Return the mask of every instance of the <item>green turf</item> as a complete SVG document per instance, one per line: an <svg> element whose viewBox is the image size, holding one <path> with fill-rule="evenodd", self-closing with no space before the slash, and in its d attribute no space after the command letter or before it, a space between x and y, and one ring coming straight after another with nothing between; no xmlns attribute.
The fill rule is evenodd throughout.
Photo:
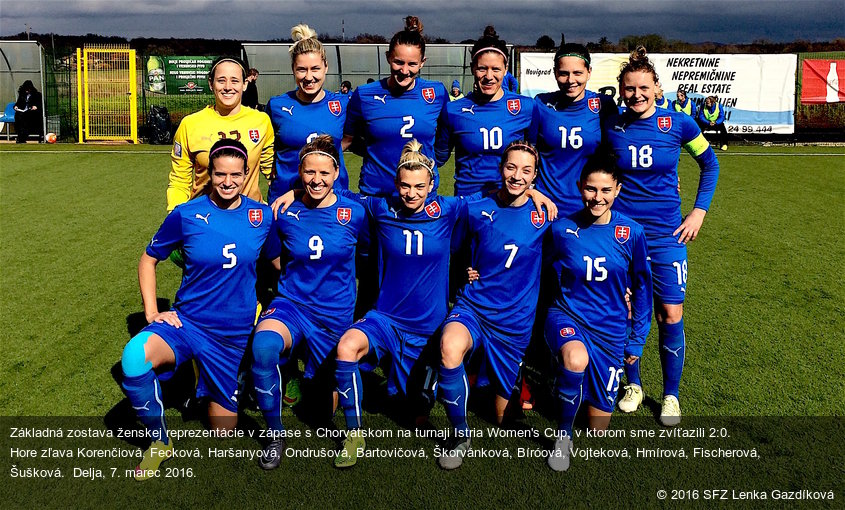
<svg viewBox="0 0 845 510"><path fill-rule="evenodd" d="M692 481L731 482L733 488L753 489L761 477L796 488L822 489L811 482L836 483L826 464L800 466L796 460L807 445L842 435L841 418L845 413L845 369L842 365L845 293L843 289L845 154L842 148L736 147L719 155L722 169L718 189L700 236L689 248L690 271L685 319L688 349L681 391L684 416L725 417L737 431L734 440L766 448L766 462L726 461L719 471L689 460L669 476L658 461L574 461L571 471L562 476L551 473L542 459L494 462L471 459L458 473L439 472L431 458L426 461L367 459L347 473L331 469L329 459L287 460L283 469L265 475L249 460L170 461L173 467L194 467L196 479L147 481L166 506L252 499L253 505L287 501L286 506L353 506L353 501L378 495L376 507L439 507L454 499L468 506L549 507L608 494L607 503L632 504L632 494L614 490L644 484L641 503L655 502L654 489L693 488ZM110 373L129 337L126 318L142 311L136 276L137 259L164 216L169 148L148 146L4 145L0 147L0 291L3 300L0 309L0 416L90 416L101 428L102 417L119 408L124 396ZM127 505L143 496L137 485L125 480L109 483L66 479L30 485L18 479L0 485L0 498L21 497L14 506L60 506L69 485L76 491L74 506ZM840 420L821 421L816 436L799 429L784 437L766 429L769 418L742 420L729 417L779 417L835 416ZM643 358L643 379L648 396L659 397L661 374L653 335ZM180 280L175 266L163 262L158 268L159 297L172 300ZM691 204L697 182L697 166L685 155L679 165L684 203ZM614 418L614 427L654 427L655 401L639 410L639 422ZM11 461L7 444L1 444L2 472L8 473L10 464L50 467L50 462ZM527 423L541 429L552 423L549 413L530 413ZM331 440L291 440L291 445L333 448ZM549 446L528 440L504 441L508 448ZM842 447L832 442L822 451L841 461ZM402 444L424 448L430 456L433 441L413 440ZM451 163L444 171L442 190L452 190ZM257 448L254 439L223 443L238 448ZM209 441L185 440L179 448L208 447ZM447 426L439 404L433 419L437 428ZM294 416L285 418L289 428L306 430ZM471 426L486 428L490 424L478 417L470 417ZM124 459L108 463L123 470L134 462ZM358 170L360 159L349 155L349 167ZM381 420L379 426L396 429L394 422ZM501 444L484 437L479 446ZM643 471L639 481L629 473ZM127 444L113 439L109 446Z"/></svg>

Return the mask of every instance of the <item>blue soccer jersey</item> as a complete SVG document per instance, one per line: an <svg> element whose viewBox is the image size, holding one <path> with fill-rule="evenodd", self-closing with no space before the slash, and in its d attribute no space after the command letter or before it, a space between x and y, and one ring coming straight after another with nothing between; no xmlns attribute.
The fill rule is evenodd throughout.
<svg viewBox="0 0 845 510"><path fill-rule="evenodd" d="M530 333L537 306L544 234L549 225L545 213L538 213L532 200L518 207L510 207L501 203L497 197L492 196L467 204L467 227L471 253L471 267L478 271L481 278L470 285L466 285L459 293L457 303L471 309L503 333L520 337Z"/></svg>
<svg viewBox="0 0 845 510"><path fill-rule="evenodd" d="M454 227L459 218L466 214L466 202L458 198L430 195L423 210L409 216L405 215L397 197L382 198L370 197L362 202L373 220L379 253L379 294L374 308L406 330L421 336L431 335L444 319L448 310L448 290L450 243Z"/></svg>
<svg viewBox="0 0 845 510"><path fill-rule="evenodd" d="M323 208L308 208L301 200L296 201L273 222L273 230L267 242L266 254L271 259L281 256L283 269L278 285L278 294L301 306L337 331L342 331L351 324L356 296L355 271L355 251L361 231L367 224L366 213L359 201L339 195L337 201L333 205Z"/></svg>
<svg viewBox="0 0 845 510"><path fill-rule="evenodd" d="M364 137L365 152L358 186L362 194L384 196L394 194L396 170L404 145L414 137L424 146L421 152L434 160L434 145L438 119L449 100L445 87L442 83L417 78L414 87L399 95L392 95L387 87L387 79L360 86L355 90L349 102L344 134ZM435 169L435 186L440 181Z"/></svg>
<svg viewBox="0 0 845 510"><path fill-rule="evenodd" d="M641 226L625 215L612 210L611 222L602 225L585 223L581 212L560 219L551 226L547 257L560 262L560 292L552 306L571 318L594 339L600 340L608 351L621 353L627 345L635 346L631 353L641 353L650 327L652 308L652 281L645 235ZM632 328L628 334L628 310L625 299L626 287L632 290ZM561 332L561 337L566 337L568 332Z"/></svg>
<svg viewBox="0 0 845 510"><path fill-rule="evenodd" d="M183 248L185 255L185 266L181 285L172 308L206 331L225 337L242 336L245 341L253 326L256 307L256 264L271 228L272 212L269 207L241 195L241 205L230 210L219 209L206 194L179 205L168 215L146 249L147 254L159 260L166 260L173 250Z"/></svg>
<svg viewBox="0 0 845 510"><path fill-rule="evenodd" d="M464 196L481 191L487 191L500 188L501 177L498 165L505 148L510 142L527 137L534 107L532 99L512 92L505 92L498 101L479 103L473 94L447 104L440 122L436 145L437 164L441 166L447 161L453 148L455 152L455 195Z"/></svg>
<svg viewBox="0 0 845 510"><path fill-rule="evenodd" d="M701 174L695 207L707 211L715 191L719 170L719 165L715 155L694 120L686 114L659 109L649 118L634 118L623 113L613 116L608 122L605 135L617 157L618 164L623 173L623 187L614 205L614 211L628 215L642 225L650 241L650 249L653 240L662 239L664 243L672 243L673 233L682 223L677 170L681 147L685 148L697 161L701 169Z"/></svg>
<svg viewBox="0 0 845 510"><path fill-rule="evenodd" d="M341 143L347 110L348 96L326 90L324 99L314 103L302 103L297 99L295 91L272 97L267 104L266 112L270 117L275 134L275 175L270 185L268 197L270 202L292 189L302 187L298 172L299 166L299 152L303 146L318 135L325 134L332 136L339 154L342 154ZM343 189L348 189L348 177L343 158L339 162L339 177L336 185Z"/></svg>
<svg viewBox="0 0 845 510"><path fill-rule="evenodd" d="M588 158L595 153L602 140L602 126L606 119L617 112L617 108L611 96L586 91L584 98L574 103L565 102L563 93L559 92L546 93L537 95L534 101L534 112L529 137L530 141L536 145L541 157L541 165L536 188L555 202L561 217L582 210L583 204L577 182Z"/></svg>

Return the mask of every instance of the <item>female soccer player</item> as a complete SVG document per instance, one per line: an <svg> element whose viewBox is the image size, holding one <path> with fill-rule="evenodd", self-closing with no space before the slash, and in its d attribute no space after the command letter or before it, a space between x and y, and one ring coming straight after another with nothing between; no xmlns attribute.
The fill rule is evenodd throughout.
<svg viewBox="0 0 845 510"><path fill-rule="evenodd" d="M252 344L253 360L252 372L258 402L273 438L259 459L259 465L265 469L273 469L279 466L285 446L285 430L281 420L282 400L284 390L282 366L290 359L291 353L302 341L307 342L308 354L304 376L306 380L313 380L324 361L337 344L341 334L351 326L356 296L354 264L355 250L361 230L366 226L365 212L359 200L337 195L333 190L340 168L338 147L329 135L319 135L300 150L299 176L306 192L277 218L267 243L266 254L280 270L280 256L284 255L285 267L278 284L278 294L260 318Z"/></svg>
<svg viewBox="0 0 845 510"><path fill-rule="evenodd" d="M466 196L477 192L497 189L501 183L499 162L504 149L510 142L524 138L531 123L533 99L503 89L502 85L508 62L506 42L500 39L492 26L487 26L483 35L473 46L471 51L472 59L471 68L474 78L474 91L463 99L452 101L446 107L439 124L436 145L436 157L438 165L442 167L455 149L455 196Z"/></svg>
<svg viewBox="0 0 845 510"><path fill-rule="evenodd" d="M172 164L167 191L167 211L172 211L176 206L200 195L209 180L208 166L209 150L216 141L222 139L234 139L243 144L247 150L249 171L241 189L241 193L256 201L261 201L262 197L259 187L259 172L269 179L272 171L274 138L272 125L266 114L241 105L242 95L246 88L246 70L239 58L224 56L215 60L209 73L208 82L215 97L215 104L184 118L176 132L171 156Z"/></svg>
<svg viewBox="0 0 845 510"><path fill-rule="evenodd" d="M659 339L664 388L660 422L666 426L678 425L681 416L678 393L685 355L685 338L683 326L683 308L688 272L686 244L697 237L716 188L719 170L718 160L692 117L680 112L657 110L654 104L654 93L659 77L641 45L632 53L619 74L619 86L627 110L611 119L604 133L617 156L620 168L625 176L625 184L617 201L616 210L632 218L643 226L646 234L654 282L655 315L658 323ZM700 167L701 175L694 207L686 217L681 217L677 167L682 146L692 155ZM619 404L620 411L634 412L643 399L638 362L626 366L627 385L625 395Z"/></svg>
<svg viewBox="0 0 845 510"><path fill-rule="evenodd" d="M247 148L241 143L231 139L221 139L211 146L207 158L210 179L203 195L178 206L166 218L141 257L138 272L146 319L150 324L128 342L124 349L121 363L124 377L123 386L132 405L154 439L135 472L135 479L142 480L155 475L160 463L172 455L173 446L167 435L160 384L155 371L161 367L177 366L190 359L197 359L200 369L197 396L210 396L208 411L211 427L218 430L233 429L237 420L238 392L237 374L255 318L256 296L256 264L271 227L270 208L240 194L249 173ZM183 249L185 256L184 276L172 310L159 312L156 299L156 265L176 249Z"/></svg>
<svg viewBox="0 0 845 510"><path fill-rule="evenodd" d="M482 276L480 280L464 287L458 295L457 301L443 325L440 343L439 396L455 432L453 440L437 460L443 469L454 469L460 466L470 443L466 416L469 387L464 361L479 352L484 352L483 370L479 375L479 384L486 384L489 378L496 387L495 408L498 423L502 422L511 395L531 336L538 299L543 238L549 223L543 213L538 213L530 202L527 194L536 177L539 157L534 147L522 139L509 143L500 161L501 187L495 194L469 203L466 224L471 253L471 267Z"/></svg>
<svg viewBox="0 0 845 510"><path fill-rule="evenodd" d="M548 458L548 465L557 472L568 469L573 422L582 400L588 403L589 426L594 429L606 429L612 413L624 361L630 364L640 357L650 326L652 306L652 283L644 230L635 221L611 208L621 189L620 173L611 157L599 153L588 161L578 181L584 206L581 210L558 221L551 228L548 255L561 265L560 292L549 310L545 325L546 340L557 362L555 390L559 405L558 433L553 452ZM628 309L625 298L628 285L632 291L631 301L632 327L628 333Z"/></svg>
<svg viewBox="0 0 845 510"><path fill-rule="evenodd" d="M536 188L554 200L562 215L572 214L584 208L576 182L587 160L598 148L602 139L602 124L608 117L617 112L617 108L611 96L598 94L586 89L591 73L591 55L584 45L572 43L562 43L556 53L554 60L554 74L560 91L540 94L534 100L533 119L529 135L536 144L541 156L542 166Z"/></svg>
<svg viewBox="0 0 845 510"><path fill-rule="evenodd" d="M340 142L346 117L348 98L346 94L332 92L323 88L328 68L326 53L314 30L307 25L301 24L291 28L291 36L294 42L289 49L293 74L297 85L296 89L270 99L266 109L270 117L275 134L275 173L269 187L268 199L271 203L290 189L301 188L299 154L302 147L320 134L327 134L333 137L338 153L342 152ZM348 188L348 177L344 162L340 157L338 184L343 189Z"/></svg>
<svg viewBox="0 0 845 510"><path fill-rule="evenodd" d="M444 107L449 101L445 86L440 82L424 80L418 76L425 63L425 42L422 35L423 25L417 17L410 16L405 19L405 29L397 33L391 38L386 56L390 69L390 76L379 81L359 86L353 93L349 103L342 147L348 148L356 136L363 138L363 161L359 184L360 191L363 195L386 196L395 193L395 170L405 145L412 137L422 144L422 152L430 157L434 155L434 144L438 119ZM433 168L435 190L439 181L437 170Z"/></svg>

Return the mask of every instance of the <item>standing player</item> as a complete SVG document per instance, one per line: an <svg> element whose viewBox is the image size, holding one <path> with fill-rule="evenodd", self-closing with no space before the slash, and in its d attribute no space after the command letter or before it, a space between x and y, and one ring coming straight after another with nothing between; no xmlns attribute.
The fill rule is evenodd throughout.
<svg viewBox="0 0 845 510"><path fill-rule="evenodd" d="M289 49L293 74L297 85L296 89L270 99L266 109L270 117L275 134L275 173L269 187L268 202L272 202L290 189L301 188L299 154L302 147L320 134L327 134L333 137L338 153L342 152L340 142L346 117L348 98L346 94L332 92L324 89L325 78L328 68L325 50L317 37L316 32L307 25L300 24L291 28L291 36L294 42ZM342 189L348 189L348 177L344 162L340 157L338 184Z"/></svg>
<svg viewBox="0 0 845 510"><path fill-rule="evenodd" d="M499 162L504 149L510 142L525 138L531 122L533 103L531 99L503 89L502 85L508 62L506 42L499 39L493 26L487 26L483 35L473 46L471 51L472 59L471 68L474 79L474 91L464 98L450 102L446 107L439 124L436 146L437 165L442 166L449 158L453 149L455 150L455 196L465 196L481 191L490 191L498 188L501 183Z"/></svg>
<svg viewBox="0 0 845 510"><path fill-rule="evenodd" d="M562 43L554 57L554 73L560 91L540 94L535 98L533 118L529 136L536 144L541 156L542 165L536 188L552 199L558 207L563 216L582 210L583 203L576 183L587 160L598 148L602 139L602 124L610 116L618 111L612 97L587 90L587 84L591 74L591 55L585 46L573 43Z"/></svg>
<svg viewBox="0 0 845 510"><path fill-rule="evenodd" d="M171 156L172 164L167 191L167 211L172 211L176 206L200 195L208 182L209 149L219 139L234 139L243 144L247 150L249 171L241 189L241 193L256 201L261 201L262 197L259 187L259 172L269 179L272 171L274 135L269 117L265 114L241 105L242 95L246 88L246 71L240 59L224 56L215 60L208 76L209 86L215 95L215 104L184 118L176 132Z"/></svg>
<svg viewBox="0 0 845 510"><path fill-rule="evenodd" d="M629 364L640 358L651 323L652 286L645 235L642 227L625 215L610 210L620 190L620 173L611 157L598 154L589 160L578 181L584 205L582 210L560 220L551 227L548 255L561 265L560 291L548 313L545 325L545 338L557 362L555 390L559 405L558 433L553 452L548 458L548 465L557 472L568 469L573 423L582 400L588 403L589 425L591 429L606 429L609 424L625 360ZM628 332L628 307L624 296L629 285L632 291L631 302L632 326Z"/></svg>
<svg viewBox="0 0 845 510"><path fill-rule="evenodd" d="M425 63L425 42L422 35L423 25L417 17L410 16L405 19L405 29L397 33L391 38L386 56L390 69L390 76L379 81L359 86L353 93L349 103L342 147L348 148L355 137L363 138L363 160L359 184L360 191L363 195L386 196L395 193L395 170L406 143L413 138L421 142L423 154L433 158L437 122L442 110L449 101L445 87L441 82L424 80L418 76ZM433 168L435 190L439 181L437 170Z"/></svg>
<svg viewBox="0 0 845 510"><path fill-rule="evenodd" d="M683 309L688 273L686 244L697 237L716 188L719 170L718 160L692 117L680 112L657 110L654 104L654 94L659 78L642 45L633 52L619 74L619 86L627 110L609 122L605 135L617 156L620 168L625 176L625 183L616 205L616 210L632 218L643 226L646 234L654 281L655 315L658 324L660 351L664 388L660 422L666 426L678 425L681 416L678 394L685 356L685 337L683 323ZM686 217L682 217L677 168L682 147L694 157L700 168L701 175L694 207ZM643 400L638 361L625 367L628 385L618 408L625 412L634 412Z"/></svg>
<svg viewBox="0 0 845 510"><path fill-rule="evenodd" d="M205 194L178 206L168 215L142 255L138 271L146 319L150 324L128 342L122 355L123 387L132 405L154 439L135 472L135 479L143 480L156 475L160 464L172 456L173 446L167 434L160 384L155 370L167 366L177 366L190 359L197 359L200 368L198 396L210 396L208 411L211 428L219 430L234 429L237 419L238 395L238 369L254 323L256 298L256 264L271 227L270 208L240 194L249 173L247 148L237 140L221 139L210 148L207 159L210 178ZM185 266L182 282L171 311L158 312L156 296L156 265L180 247L185 252Z"/></svg>
<svg viewBox="0 0 845 510"><path fill-rule="evenodd" d="M351 325L356 293L354 265L355 249L361 231L366 224L365 212L359 201L335 194L333 187L339 173L339 154L334 141L327 135L319 135L300 150L300 178L306 192L277 218L267 243L266 254L280 270L280 255L285 259L285 267L278 284L278 294L260 318L252 344L253 360L252 372L258 402L273 438L259 458L259 465L265 469L273 469L279 466L285 446L283 425L281 420L283 377L282 367L290 358L291 352L303 341L307 343L308 353L304 377L312 381L344 331Z"/></svg>
<svg viewBox="0 0 845 510"><path fill-rule="evenodd" d="M469 397L469 385L464 362L477 353L483 353L482 366L487 367L479 375L479 386L492 380L496 390L495 407L497 420L501 424L511 395L514 389L532 330L538 298L542 257L543 236L549 224L544 213L538 213L529 200L528 192L537 175L538 155L534 147L522 139L509 144L500 159L501 187L494 195L469 203L466 223L471 252L471 267L481 275L480 279L462 289L450 314L444 323L440 342L439 395L454 430L454 439L437 461L443 469L454 469L460 466L471 442L467 420L467 401Z"/></svg>

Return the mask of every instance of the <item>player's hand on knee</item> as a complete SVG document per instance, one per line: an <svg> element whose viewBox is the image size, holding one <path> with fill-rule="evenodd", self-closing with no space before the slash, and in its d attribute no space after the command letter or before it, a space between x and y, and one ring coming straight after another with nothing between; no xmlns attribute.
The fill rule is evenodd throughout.
<svg viewBox="0 0 845 510"><path fill-rule="evenodd" d="M467 267L468 280L471 285L474 281L480 280L480 276L479 272L471 267Z"/></svg>
<svg viewBox="0 0 845 510"><path fill-rule="evenodd" d="M701 228L706 212L702 209L694 208L692 212L687 216L679 227L675 231L673 235L678 236L678 244L686 244L690 241L695 240Z"/></svg>
<svg viewBox="0 0 845 510"><path fill-rule="evenodd" d="M638 359L639 361L639 356L629 355L627 355L624 359L625 363L629 365L633 365Z"/></svg>
<svg viewBox="0 0 845 510"><path fill-rule="evenodd" d="M147 319L150 324L154 322L159 323L166 323L178 328L183 327L180 319L175 311L166 311L164 312L160 312Z"/></svg>

